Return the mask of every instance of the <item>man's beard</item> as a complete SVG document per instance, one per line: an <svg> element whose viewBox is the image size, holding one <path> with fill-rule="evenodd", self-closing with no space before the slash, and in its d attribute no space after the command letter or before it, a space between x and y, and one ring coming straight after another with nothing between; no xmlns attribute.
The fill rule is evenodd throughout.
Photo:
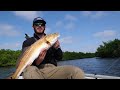
<svg viewBox="0 0 120 90"><path fill-rule="evenodd" d="M36 32L36 30L33 31L38 35L43 35L45 30L42 31L44 32Z"/></svg>

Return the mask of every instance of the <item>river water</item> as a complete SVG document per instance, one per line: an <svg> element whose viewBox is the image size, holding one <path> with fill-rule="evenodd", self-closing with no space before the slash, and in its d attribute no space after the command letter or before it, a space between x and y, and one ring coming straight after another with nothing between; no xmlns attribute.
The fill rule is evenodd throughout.
<svg viewBox="0 0 120 90"><path fill-rule="evenodd" d="M83 59L72 60L64 61L59 61L58 64L59 66L64 65L73 65L78 67L82 69L83 69L84 72L90 74L97 74L106 75L115 76L119 76L120 78L120 58L112 59L108 59L92 58L87 58ZM1 67L0 70L0 79L3 79L7 77L13 72L15 71L15 68L13 67Z"/></svg>

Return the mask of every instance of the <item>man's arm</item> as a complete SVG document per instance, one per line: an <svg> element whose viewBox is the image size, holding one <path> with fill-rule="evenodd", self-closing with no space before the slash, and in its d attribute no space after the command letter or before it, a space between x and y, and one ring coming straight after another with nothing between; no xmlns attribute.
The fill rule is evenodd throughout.
<svg viewBox="0 0 120 90"><path fill-rule="evenodd" d="M45 48L39 55L38 57L34 62L34 64L38 66L44 59L46 55L47 51Z"/></svg>

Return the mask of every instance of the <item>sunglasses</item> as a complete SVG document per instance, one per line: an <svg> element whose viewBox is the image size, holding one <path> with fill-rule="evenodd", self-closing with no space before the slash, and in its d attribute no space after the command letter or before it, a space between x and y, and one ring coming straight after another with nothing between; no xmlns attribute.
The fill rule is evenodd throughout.
<svg viewBox="0 0 120 90"><path fill-rule="evenodd" d="M43 23L34 23L35 26L45 26L45 24Z"/></svg>

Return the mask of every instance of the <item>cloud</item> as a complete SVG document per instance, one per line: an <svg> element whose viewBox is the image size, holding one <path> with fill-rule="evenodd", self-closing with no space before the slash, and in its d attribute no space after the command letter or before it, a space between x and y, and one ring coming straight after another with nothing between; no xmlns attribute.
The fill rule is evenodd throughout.
<svg viewBox="0 0 120 90"><path fill-rule="evenodd" d="M76 17L69 14L66 14L64 18L61 20L56 22L55 27L54 28L58 30L59 29L64 29L62 28L69 30L73 30L75 27L75 22L73 22L77 20L77 18Z"/></svg>
<svg viewBox="0 0 120 90"><path fill-rule="evenodd" d="M68 13L65 17L66 20L75 21L78 19L76 17L69 14Z"/></svg>
<svg viewBox="0 0 120 90"><path fill-rule="evenodd" d="M96 14L95 14L91 17L95 18L99 18L105 15L106 14L102 11L97 11Z"/></svg>
<svg viewBox="0 0 120 90"><path fill-rule="evenodd" d="M98 32L93 35L93 36L103 38L107 38L116 36L117 32L116 34L116 31L110 30L105 30L102 32Z"/></svg>
<svg viewBox="0 0 120 90"><path fill-rule="evenodd" d="M75 26L75 24L76 23L70 22L65 25L65 29L72 30L74 30Z"/></svg>
<svg viewBox="0 0 120 90"><path fill-rule="evenodd" d="M41 16L42 18L42 12L34 11L13 11L13 12L15 15L27 20L31 20L30 21L34 19L36 17L37 17Z"/></svg>
<svg viewBox="0 0 120 90"><path fill-rule="evenodd" d="M76 43L78 42L76 42L72 40L71 43L68 43L67 42L67 41L64 40L64 43L65 43L66 43L66 44L65 46L65 44L63 46L63 43L61 43L61 47L63 51L68 51L73 52L71 51L80 52L85 52L83 53L89 52L93 53L96 52L97 49L100 44L99 43L95 44L97 43L94 44L94 43L89 44L91 43L87 44L81 44L83 45ZM68 44L70 45L67 45L67 44Z"/></svg>
<svg viewBox="0 0 120 90"><path fill-rule="evenodd" d="M61 21L57 21L55 26L58 27L59 27L63 26L63 22Z"/></svg>
<svg viewBox="0 0 120 90"><path fill-rule="evenodd" d="M19 30L18 32L17 30L14 26L7 24L0 24L0 36L8 36L12 37L15 36L19 36L20 34Z"/></svg>
<svg viewBox="0 0 120 90"><path fill-rule="evenodd" d="M48 34L51 32L51 28L47 27L46 28L45 33Z"/></svg>
<svg viewBox="0 0 120 90"><path fill-rule="evenodd" d="M73 43L73 38L70 36L66 37L60 39L60 43L64 44L68 44Z"/></svg>
<svg viewBox="0 0 120 90"><path fill-rule="evenodd" d="M87 52L95 53L99 45L97 44L90 44L92 45L88 44L90 45L85 45L80 47L79 51L82 52L86 53Z"/></svg>
<svg viewBox="0 0 120 90"><path fill-rule="evenodd" d="M106 15L107 14L103 11L82 11L82 15L85 16L95 19L100 18Z"/></svg>
<svg viewBox="0 0 120 90"><path fill-rule="evenodd" d="M89 16L93 13L90 11L82 11L82 14L85 16Z"/></svg>
<svg viewBox="0 0 120 90"><path fill-rule="evenodd" d="M21 46L22 46L20 42L16 42L14 43L4 43L0 44L0 49L7 49L16 50L20 48L21 50Z"/></svg>

